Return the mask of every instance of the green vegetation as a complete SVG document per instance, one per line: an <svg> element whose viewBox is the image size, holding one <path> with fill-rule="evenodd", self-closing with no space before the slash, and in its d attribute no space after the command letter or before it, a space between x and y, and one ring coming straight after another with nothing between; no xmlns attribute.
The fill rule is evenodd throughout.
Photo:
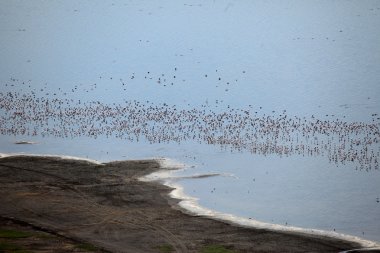
<svg viewBox="0 0 380 253"><path fill-rule="evenodd" d="M25 238L33 236L33 234L28 232L19 231L13 230L6 230L0 229L0 238L14 239L21 238Z"/></svg>
<svg viewBox="0 0 380 253"><path fill-rule="evenodd" d="M20 246L5 242L0 242L0 252L8 253L6 252L15 253L30 253L30 251L24 249L20 247Z"/></svg>
<svg viewBox="0 0 380 253"><path fill-rule="evenodd" d="M161 245L156 248L158 249L160 253L170 253L174 251L174 249L171 245L167 244L163 245Z"/></svg>
<svg viewBox="0 0 380 253"><path fill-rule="evenodd" d="M223 246L219 245L209 245L211 246L207 246L201 250L201 253L233 253L235 252L229 249L227 249Z"/></svg>
<svg viewBox="0 0 380 253"><path fill-rule="evenodd" d="M75 246L76 248L88 251L90 251L94 252L100 250L97 247L91 244L87 243L80 243L82 244L78 244Z"/></svg>

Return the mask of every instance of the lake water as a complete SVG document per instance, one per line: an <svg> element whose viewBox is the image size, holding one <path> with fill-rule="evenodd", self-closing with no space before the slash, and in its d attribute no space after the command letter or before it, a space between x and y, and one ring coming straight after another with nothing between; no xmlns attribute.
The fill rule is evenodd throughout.
<svg viewBox="0 0 380 253"><path fill-rule="evenodd" d="M198 204L204 208L268 223L338 232L380 242L380 173L379 169L380 85L380 1L244 1L145 1L0 1L0 127L0 153L21 153L71 155L104 161L158 157L164 157L183 164L185 169L170 175L169 182L183 186L184 193L197 199ZM16 145L18 141L37 142L33 145ZM192 178L204 174L220 174L212 177Z"/></svg>

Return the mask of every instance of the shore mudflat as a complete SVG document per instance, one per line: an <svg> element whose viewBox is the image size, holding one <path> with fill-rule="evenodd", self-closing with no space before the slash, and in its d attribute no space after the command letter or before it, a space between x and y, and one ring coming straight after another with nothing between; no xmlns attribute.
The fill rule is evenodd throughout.
<svg viewBox="0 0 380 253"><path fill-rule="evenodd" d="M54 231L57 235L77 241L85 242L111 252L201 252L211 247L224 249L228 252L337 252L361 247L356 243L332 238L276 232L260 229L246 228L209 218L187 214L176 208L177 200L167 197L172 189L155 182L141 182L139 178L160 169L159 163L154 160L128 161L113 162L104 164L96 164L85 161L64 159L51 157L14 156L0 159L0 216L6 219L23 222L47 231Z"/></svg>

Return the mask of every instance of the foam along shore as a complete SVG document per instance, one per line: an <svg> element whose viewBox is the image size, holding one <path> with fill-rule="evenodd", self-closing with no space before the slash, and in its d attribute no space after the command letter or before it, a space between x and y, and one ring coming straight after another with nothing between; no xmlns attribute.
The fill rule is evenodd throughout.
<svg viewBox="0 0 380 253"><path fill-rule="evenodd" d="M155 252L163 245L169 245L175 252L198 252L209 245L220 245L238 252L261 252L265 251L276 252L304 252L311 249L315 252L335 252L357 248L378 246L375 242L366 241L359 238L313 230L309 231L302 229L262 223L208 210L196 204L196 199L183 195L183 189L178 185L173 185L166 181L162 184L156 181L168 176L173 169L181 168L181 165L165 159L126 161L118 161L107 163L101 163L93 160L61 156L37 156L9 154L0 154L0 216L10 217L53 230L60 234L94 244L109 251L120 252Z"/></svg>
<svg viewBox="0 0 380 253"><path fill-rule="evenodd" d="M57 158L69 160L73 160L84 161L99 165L102 165L103 163L99 161L92 159L85 158L81 157L72 156L64 155L44 154L40 154L22 153L0 153L0 158L20 156L29 157L38 157Z"/></svg>
<svg viewBox="0 0 380 253"><path fill-rule="evenodd" d="M199 215L231 223L250 228L263 229L267 229L272 231L315 236L322 237L328 237L341 240L345 240L355 242L360 244L362 248L376 249L380 250L380 243L378 242L368 240L355 236L329 231L314 229L309 229L292 226L286 226L278 224L267 223L249 218L245 218L220 212L203 207L198 204L198 199L185 194L182 186L176 182L179 179L191 179L204 178L216 176L228 176L235 177L234 175L218 173L198 174L192 176L180 177L171 177L170 175L173 169L179 169L183 168L179 163L169 159L159 161L161 166L163 169L140 178L143 181L158 181L169 187L173 188L170 194L170 197L181 200L178 204L185 212L192 214ZM173 168L172 165L176 165Z"/></svg>

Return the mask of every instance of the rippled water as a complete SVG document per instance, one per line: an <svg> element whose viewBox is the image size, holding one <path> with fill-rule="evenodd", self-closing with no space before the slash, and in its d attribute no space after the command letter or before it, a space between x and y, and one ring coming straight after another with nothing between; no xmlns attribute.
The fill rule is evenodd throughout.
<svg viewBox="0 0 380 253"><path fill-rule="evenodd" d="M73 155L104 161L153 157L167 157L185 163L188 169L178 172L176 176L221 172L224 176L178 180L187 194L199 198L199 204L208 208L270 223L334 231L380 241L380 177L378 167L379 154L380 62L380 5L378 1L213 1L81 1L1 1L0 6L0 56L1 118L0 153L18 152ZM24 140L37 142L32 145L18 145L13 143Z"/></svg>

